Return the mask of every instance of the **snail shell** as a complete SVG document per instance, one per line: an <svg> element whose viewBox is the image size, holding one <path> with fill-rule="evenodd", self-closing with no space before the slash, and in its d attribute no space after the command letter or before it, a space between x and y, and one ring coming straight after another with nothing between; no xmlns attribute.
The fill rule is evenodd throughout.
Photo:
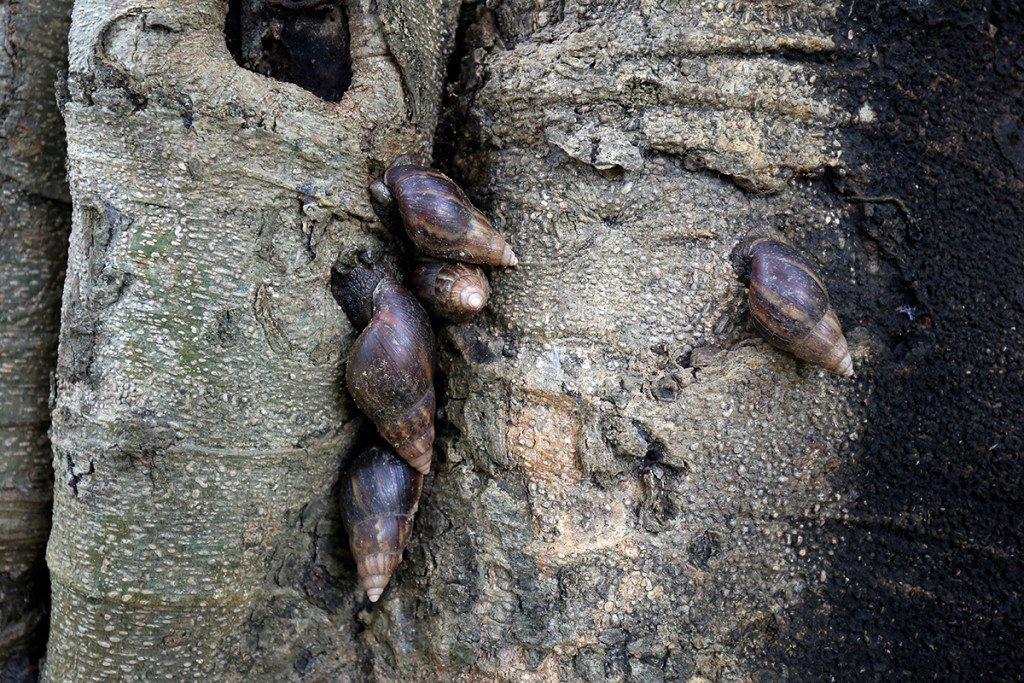
<svg viewBox="0 0 1024 683"><path fill-rule="evenodd" d="M379 270L356 268L343 275L335 272L332 277L332 289L355 327L366 325L353 344L348 360L346 380L349 391L358 406L376 425L380 433L410 465L425 474L429 471L433 452L435 397L433 384L434 360L434 339L427 314L409 291Z"/></svg>
<svg viewBox="0 0 1024 683"><path fill-rule="evenodd" d="M778 348L789 352L801 359L821 366L840 375L852 376L853 369L847 343L836 315L830 304L827 292L814 268L797 250L781 242L765 238L752 238L737 245L732 254L734 267L741 280L748 284L749 307L754 324L765 339Z"/></svg>
<svg viewBox="0 0 1024 683"><path fill-rule="evenodd" d="M375 446L362 451L352 462L342 480L340 504L343 521L348 532L350 546L364 588L371 603L378 600L400 560L405 546L410 536L422 486L423 477L387 448Z"/></svg>
<svg viewBox="0 0 1024 683"><path fill-rule="evenodd" d="M518 261L513 251L484 215L471 203L464 193L453 181L434 169L407 163L406 157L400 157L386 170L384 184L398 204L400 213L410 239L424 252L433 256L473 263L500 266L516 266Z"/></svg>
<svg viewBox="0 0 1024 683"><path fill-rule="evenodd" d="M412 290L423 303L429 312L436 317L454 321L464 320L474 315L482 309L486 303L489 295L489 284L483 269L476 265L457 262L443 261L426 257L419 257L415 263L411 279Z"/></svg>

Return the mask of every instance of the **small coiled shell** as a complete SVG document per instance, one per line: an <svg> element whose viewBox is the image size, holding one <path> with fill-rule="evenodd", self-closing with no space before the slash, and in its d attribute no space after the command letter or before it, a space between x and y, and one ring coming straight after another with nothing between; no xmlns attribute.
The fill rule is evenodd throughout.
<svg viewBox="0 0 1024 683"><path fill-rule="evenodd" d="M406 157L399 157L387 170L384 176L384 184L396 202L408 235L418 248L432 256L472 263L499 266L517 266L518 260L513 251L484 215L471 203L464 193L453 181L434 169L407 163Z"/></svg>
<svg viewBox="0 0 1024 683"><path fill-rule="evenodd" d="M765 339L778 348L789 352L801 359L821 366L840 375L852 376L853 369L847 343L836 315L830 304L827 292L814 268L797 250L781 242L765 238L752 238L739 243L732 253L734 269L748 287L749 308L754 324Z"/></svg>
<svg viewBox="0 0 1024 683"><path fill-rule="evenodd" d="M348 532L350 547L364 588L371 603L378 600L399 562L410 535L422 487L423 476L411 468L388 448L373 446L363 451L354 458L342 480L340 503L342 518Z"/></svg>
<svg viewBox="0 0 1024 683"><path fill-rule="evenodd" d="M434 362L434 338L427 314L409 291L379 270L356 268L345 274L335 272L332 277L332 290L354 325L364 328L353 344L348 360L346 380L349 391L358 406L377 427L380 433L410 465L425 474L429 472L433 452L435 397L433 384Z"/></svg>
<svg viewBox="0 0 1024 683"><path fill-rule="evenodd" d="M422 301L429 312L436 317L454 321L461 321L473 316L483 308L489 296L489 284L483 269L476 265L457 262L445 261L419 256L414 266L411 278L412 291Z"/></svg>

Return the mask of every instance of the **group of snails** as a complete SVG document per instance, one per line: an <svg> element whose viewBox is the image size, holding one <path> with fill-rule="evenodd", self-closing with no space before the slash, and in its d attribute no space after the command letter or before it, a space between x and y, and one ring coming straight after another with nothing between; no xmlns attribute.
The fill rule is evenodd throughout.
<svg viewBox="0 0 1024 683"><path fill-rule="evenodd" d="M410 241L424 254L417 256L410 279L412 293L379 264L332 272L332 293L355 328L361 330L349 353L345 381L354 402L376 427L385 443L369 446L352 459L342 480L341 511L361 581L371 603L378 600L400 560L411 531L425 476L430 473L434 438L435 391L433 386L435 343L428 312L438 318L455 321L467 319L484 308L490 290L482 265L517 266L518 260L509 245L455 183L434 169L414 164L407 156L395 160L380 180L371 186L372 196L383 206L395 205Z"/></svg>
<svg viewBox="0 0 1024 683"><path fill-rule="evenodd" d="M414 295L379 265L332 272L332 292L355 328L362 330L350 349L346 373L347 387L358 407L368 416L389 446L373 445L360 452L348 465L340 496L341 512L362 584L371 603L378 600L400 560L411 531L425 476L430 471L434 437L434 338L427 312L443 320L463 320L482 310L490 290L481 265L516 266L518 261L508 244L454 182L434 169L417 165L400 156L369 190L381 206L396 204L408 237L425 256L418 256L410 280ZM732 253L733 269L748 288L749 311L756 328L770 344L840 375L853 376L853 367L846 341L821 279L807 260L791 246L766 237L752 237L738 244Z"/></svg>

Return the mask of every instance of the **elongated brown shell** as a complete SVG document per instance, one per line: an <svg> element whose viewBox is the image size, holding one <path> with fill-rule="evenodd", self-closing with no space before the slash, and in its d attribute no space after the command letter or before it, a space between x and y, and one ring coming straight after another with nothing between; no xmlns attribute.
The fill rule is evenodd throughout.
<svg viewBox="0 0 1024 683"><path fill-rule="evenodd" d="M358 406L374 423L383 437L415 468L424 473L429 472L433 452L435 397L433 384L434 360L434 338L427 314L409 291L390 278L372 270L356 268L345 275L336 277L335 294L356 326L365 318L370 320L353 344L348 360L346 379L349 391Z"/></svg>
<svg viewBox="0 0 1024 683"><path fill-rule="evenodd" d="M518 261L513 251L484 215L472 204L463 192L453 181L434 169L404 163L402 157L385 172L384 182L398 204L400 213L410 239L424 252L433 256L471 263L501 266L516 266Z"/></svg>
<svg viewBox="0 0 1024 683"><path fill-rule="evenodd" d="M814 268L797 250L781 242L765 238L754 238L740 243L733 251L734 267L741 279L747 283L750 312L755 325L767 341L801 359L821 366L840 375L852 376L853 370L847 343L836 315L830 304L827 292Z"/></svg>
<svg viewBox="0 0 1024 683"><path fill-rule="evenodd" d="M474 315L482 309L486 303L489 295L489 284L483 269L476 265L458 262L444 261L420 256L415 263L411 279L412 291L422 301L429 312L436 317L454 321L464 320Z"/></svg>
<svg viewBox="0 0 1024 683"><path fill-rule="evenodd" d="M352 462L342 480L340 504L343 521L348 531L350 547L364 588L371 602L377 601L401 559L404 548L410 536L422 486L422 475L411 468L388 448L374 446L362 451Z"/></svg>

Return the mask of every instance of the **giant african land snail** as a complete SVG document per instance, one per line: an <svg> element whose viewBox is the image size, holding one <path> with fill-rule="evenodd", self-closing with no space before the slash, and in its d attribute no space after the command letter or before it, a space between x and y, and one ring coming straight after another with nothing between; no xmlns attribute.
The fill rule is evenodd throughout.
<svg viewBox="0 0 1024 683"><path fill-rule="evenodd" d="M363 329L351 347L346 373L347 386L355 402L377 427L380 433L410 465L424 473L429 473L433 449L435 396L433 384L434 364L434 338L427 315L411 293L379 269L354 268L346 273L335 272L332 278L332 290L354 326Z"/></svg>
<svg viewBox="0 0 1024 683"><path fill-rule="evenodd" d="M371 603L378 600L399 562L410 535L422 487L423 476L384 446L372 446L361 452L353 459L343 477L340 498L342 518L348 532L350 546L362 584Z"/></svg>
<svg viewBox="0 0 1024 683"><path fill-rule="evenodd" d="M773 345L802 359L844 376L852 376L853 370L847 343L824 286L815 269L797 250L781 242L763 237L753 237L739 243L732 252L733 266L741 280L748 285L748 295L751 317L762 336Z"/></svg>

